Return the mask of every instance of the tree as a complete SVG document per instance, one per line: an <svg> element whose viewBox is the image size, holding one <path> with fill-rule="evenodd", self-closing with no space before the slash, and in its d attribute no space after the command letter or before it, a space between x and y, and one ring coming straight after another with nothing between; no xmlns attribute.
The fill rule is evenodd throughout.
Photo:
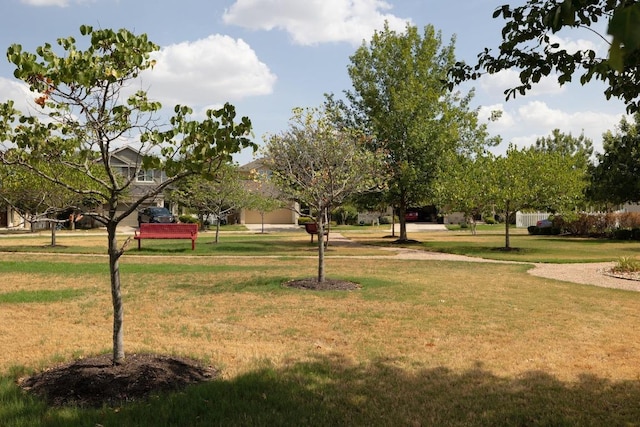
<svg viewBox="0 0 640 427"><path fill-rule="evenodd" d="M60 186L56 185L27 169L11 165L4 165L0 162L0 198L26 221L31 225L32 231L37 222L48 222L51 230L51 246L56 246L56 232L59 224L69 221L71 227L73 230L77 216L82 210L94 208L95 200L78 194ZM37 166L38 171L46 171L47 175L56 176L60 178L66 173L63 179L67 182L90 187L92 183L85 174L69 174L68 171L56 164L50 164L42 163ZM9 163L13 153L9 152L4 156ZM62 214L68 214L65 219L57 219Z"/></svg>
<svg viewBox="0 0 640 427"><path fill-rule="evenodd" d="M78 49L74 37L57 39L61 55L48 43L37 48L35 53L23 52L21 45L14 44L8 48L7 57L15 67L14 75L29 85L32 91L41 94L35 101L41 107L45 120L25 115L14 109L12 100L0 105L0 141L9 141L16 156L8 156L6 149L2 154L0 161L21 166L49 181L79 195L94 198L105 205L104 212L88 212L98 221L105 225L107 230L110 279L113 309L113 363L118 364L124 361L123 309L119 263L129 241L119 247L116 232L117 225L141 204L188 176L200 174L212 178L221 164L230 161L231 154L246 146L255 146L246 138L251 126L249 119L244 117L236 124L234 107L228 104L217 110L208 110L202 122L189 119L192 111L189 107L177 105L168 123L160 126L160 103L149 100L146 91L138 91L127 97L125 92L144 71L154 67L149 55L159 47L149 41L145 34L136 35L127 30L98 30L82 25L80 35L87 38L85 50ZM139 141L141 155L135 169L127 177L111 164L110 152L124 140ZM130 200L129 190L140 170L162 170L167 178L143 194ZM73 173L83 173L93 181L93 187L78 186L39 167L43 163L60 165ZM102 174L95 174L92 167L101 164Z"/></svg>
<svg viewBox="0 0 640 427"><path fill-rule="evenodd" d="M640 113L636 113L633 117L633 123L623 117L616 132L608 131L603 135L603 146L604 152L596 155L597 159L596 164L590 170L591 181L587 194L591 201L609 204L618 205L628 202L640 202Z"/></svg>
<svg viewBox="0 0 640 427"><path fill-rule="evenodd" d="M604 93L607 99L614 97L621 99L626 103L628 113L634 113L640 109L640 75L637 71L640 60L640 34L637 30L640 26L640 3L635 0L528 0L524 5L515 7L504 5L495 10L493 18L501 17L506 21L502 30L502 41L496 53L487 47L478 56L478 63L472 66L460 62L450 69L449 88L465 80L476 79L486 72L492 74L503 70L519 69L520 85L505 90L506 100L519 94L523 95L544 77L555 74L560 85L571 82L575 73L579 75L580 83L584 85L593 79L602 80L606 86ZM608 20L608 34L612 36L608 57L600 57L591 49L568 51L551 36L561 31L579 28L591 31L607 42L605 35L598 34L595 27L602 18Z"/></svg>
<svg viewBox="0 0 640 427"><path fill-rule="evenodd" d="M287 130L266 138L266 163L272 171L271 180L288 199L297 201L310 208L318 227L318 282L325 282L324 257L324 233L328 212L354 194L376 189L376 178L381 170L379 156L364 147L362 137L344 128L336 128L331 117L332 111L315 108L309 109L295 108Z"/></svg>
<svg viewBox="0 0 640 427"><path fill-rule="evenodd" d="M260 213L261 219L261 233L265 233L264 226L264 220L265 214L279 208L284 207L284 202L280 199L282 195L278 189L274 187L267 177L261 176L254 179L252 187L249 191L248 200L245 206L250 209L254 209Z"/></svg>
<svg viewBox="0 0 640 427"><path fill-rule="evenodd" d="M488 187L491 183L488 173L493 165L494 157L485 154L472 157L460 156L455 156L450 163L438 177L434 183L434 201L441 213L462 212L467 223L471 225L472 234L476 234L476 217L493 211L493 201L487 197Z"/></svg>
<svg viewBox="0 0 640 427"><path fill-rule="evenodd" d="M374 34L370 43L362 45L352 57L348 70L354 88L346 93L348 105L344 106L346 122L355 124L371 137L370 147L374 150L383 149L387 152L386 163L390 176L384 197L387 204L397 208L400 220L400 241L407 241L405 214L408 207L423 205L433 196L432 185L443 165L442 160L450 153L468 150L483 145L486 141L485 126L478 126L477 113L469 110L470 94L463 97L447 91L441 83L447 77L447 72L455 63L454 42L443 47L440 34L431 26L425 27L422 37L416 27L408 25L404 33L397 33L385 25L383 30Z"/></svg>
<svg viewBox="0 0 640 427"><path fill-rule="evenodd" d="M559 129L554 129L551 135L547 137L538 138L535 143L535 149L539 151L554 153L558 153L571 162L575 168L586 170L591 163L591 157L593 154L593 143L591 139L585 137L584 133L577 137L572 136L571 133L567 134L562 133Z"/></svg>
<svg viewBox="0 0 640 427"><path fill-rule="evenodd" d="M571 164L562 154L555 152L544 152L531 147L519 150L511 145L508 149L506 155L493 158L489 157L486 161L475 163L484 167L488 181L486 187L486 197L494 206L496 210L503 213L505 220L505 248L510 250L510 220L517 211L532 209L550 211L555 212L573 208L580 203L586 183L585 170L575 169Z"/></svg>
<svg viewBox="0 0 640 427"><path fill-rule="evenodd" d="M203 230L206 226L206 219L210 217L216 218L215 243L219 243L220 220L231 211L247 205L249 196L241 180L237 166L229 164L222 164L215 179L211 180L199 175L193 175L178 183L175 189L170 192L170 199L181 205L196 212Z"/></svg>

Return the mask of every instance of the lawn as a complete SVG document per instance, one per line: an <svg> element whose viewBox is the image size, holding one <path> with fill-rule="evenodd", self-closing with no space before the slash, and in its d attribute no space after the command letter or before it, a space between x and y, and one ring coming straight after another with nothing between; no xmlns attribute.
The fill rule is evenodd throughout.
<svg viewBox="0 0 640 427"><path fill-rule="evenodd" d="M499 226L488 226L478 232L475 236L466 230L460 230L444 232L417 232L409 233L408 238L418 242L401 246L413 249L456 254L488 259L527 262L556 263L596 262L616 261L622 257L637 258L640 254L640 241L620 241L605 239L575 238L564 236L532 236L522 229L512 229L510 239L511 251L505 251L504 225ZM365 244L377 246L386 246L390 244L385 232L371 233L361 233L345 231L344 235L355 241Z"/></svg>
<svg viewBox="0 0 640 427"><path fill-rule="evenodd" d="M153 397L148 401L101 409L51 408L22 394L14 382L19 375L71 359L110 351L112 318L107 263L90 236L67 238L65 250L82 254L48 253L39 238L0 239L1 248L37 247L37 253L0 252L0 373L0 424L4 426L119 426L304 425L385 426L408 425L639 425L640 348L635 337L640 327L640 293L578 285L530 276L525 265L397 260L378 248L337 246L328 252L327 276L359 282L363 289L351 292L311 292L282 287L284 280L315 275L316 260L299 256L301 252L313 257L314 251L305 234L244 235L223 234L219 246L225 250L209 249L205 238L198 240L197 256L191 256L189 241L165 241L142 251L129 250L121 262L125 310L125 351L152 352L192 357L222 369L220 379L181 392ZM466 238L462 233L421 234L424 243ZM372 242L390 241L377 233L353 232L355 238ZM610 256L620 256L626 247L615 248ZM478 238L466 235L468 243ZM171 250L184 245L188 250Z"/></svg>

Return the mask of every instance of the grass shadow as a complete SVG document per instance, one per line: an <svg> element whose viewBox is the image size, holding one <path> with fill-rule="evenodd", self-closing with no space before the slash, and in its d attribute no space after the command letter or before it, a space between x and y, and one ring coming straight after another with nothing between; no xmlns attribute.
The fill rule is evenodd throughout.
<svg viewBox="0 0 640 427"><path fill-rule="evenodd" d="M4 377L0 395L0 402L18 401L13 410L4 410L2 414L7 426L36 425L131 425L142 426L175 425L206 426L210 425L383 426L408 425L469 426L520 425L637 425L640 418L640 381L613 381L586 374L573 382L564 382L544 372L529 371L516 378L504 378L486 370L480 365L461 373L442 367L408 372L397 367L397 361L380 359L368 364L355 364L338 355L318 356L310 361L294 363L284 368L274 368L267 361L253 371L229 380L219 380L191 387L183 392L153 397L148 401L129 404L121 407L90 410L46 409L43 404L15 391L17 387L7 387L8 378Z"/></svg>

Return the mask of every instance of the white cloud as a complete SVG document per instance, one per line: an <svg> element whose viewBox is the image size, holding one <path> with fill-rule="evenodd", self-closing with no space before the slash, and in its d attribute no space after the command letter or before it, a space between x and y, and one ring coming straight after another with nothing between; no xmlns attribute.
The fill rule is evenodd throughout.
<svg viewBox="0 0 640 427"><path fill-rule="evenodd" d="M552 108L544 102L533 101L519 107L514 111L504 112L502 119L495 122L491 122L488 127L490 132L503 137L504 142L497 152L503 152L505 147L510 143L520 147L532 146L538 138L549 136L555 128L566 134L571 134L576 137L583 133L593 141L595 151L602 152L602 134L608 130L613 130L621 119L621 115L592 111L577 111L569 112ZM481 109L486 116L488 109L498 110L497 106L485 107Z"/></svg>
<svg viewBox="0 0 640 427"><path fill-rule="evenodd" d="M5 102L9 100L14 100L14 108L26 114L40 110L40 108L36 106L34 99L38 97L38 95L30 91L27 85L16 80L11 80L6 78L0 77L0 102Z"/></svg>
<svg viewBox="0 0 640 427"><path fill-rule="evenodd" d="M562 38L556 35L550 35L550 43L559 43L559 48L555 50L565 50L570 54L574 53L578 51L593 50L597 53L600 48L602 48L602 44L597 44L592 41L580 38L576 39Z"/></svg>
<svg viewBox="0 0 640 427"><path fill-rule="evenodd" d="M265 30L282 29L288 32L296 44L307 45L328 42L347 42L357 46L364 40L369 40L375 29L382 29L386 20L392 30L403 31L409 21L384 12L391 9L391 5L382 0L237 0L223 15L224 23L233 24L255 30Z"/></svg>
<svg viewBox="0 0 640 427"><path fill-rule="evenodd" d="M31 6L42 7L47 7L51 6L60 7L67 7L69 4L69 0L21 0L21 3Z"/></svg>
<svg viewBox="0 0 640 427"><path fill-rule="evenodd" d="M249 96L265 95L272 93L277 78L269 69L267 65L260 61L250 46L243 41L220 35L211 35L205 39L189 42L184 42L164 47L153 56L157 63L153 70L144 74L144 84L149 86L150 96L169 106L179 103L190 105L210 105L239 100Z"/></svg>
<svg viewBox="0 0 640 427"><path fill-rule="evenodd" d="M68 7L71 3L80 4L84 4L93 3L97 0L20 0L21 3L28 6L43 7Z"/></svg>
<svg viewBox="0 0 640 427"><path fill-rule="evenodd" d="M483 91L492 94L498 94L503 97L505 89L513 88L520 85L519 72L512 70L505 70L498 73L484 75L480 80L480 86ZM532 85L532 89L526 93L528 97L547 95L554 95L559 94L565 91L566 87L558 85L556 76L552 75L547 77L543 77L538 83ZM517 97L521 96L518 92Z"/></svg>

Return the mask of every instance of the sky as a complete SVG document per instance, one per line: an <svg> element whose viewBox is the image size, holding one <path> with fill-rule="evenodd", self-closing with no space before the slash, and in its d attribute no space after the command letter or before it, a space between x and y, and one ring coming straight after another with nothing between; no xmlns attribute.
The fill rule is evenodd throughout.
<svg viewBox="0 0 640 427"><path fill-rule="evenodd" d="M485 47L496 48L500 41L501 20L492 18L493 11L509 0L183 0L0 0L0 52L16 42L29 52L46 43L54 45L58 38L73 36L80 42L79 26L84 24L97 28L128 29L135 33L144 33L161 48L155 55L157 66L143 78L150 97L171 108L177 103L191 106L197 114L229 102L234 105L239 116L248 116L253 124L255 143L263 145L264 135L286 131L293 107L320 107L327 92L339 98L352 87L347 71L351 55L387 22L392 29L402 32L408 23L421 29L430 24L441 33L443 42L447 46L454 37L456 58L471 63ZM478 110L481 121L488 123L491 135L501 137L504 142L493 150L501 155L509 143L522 147L535 143L537 138L549 136L554 128L578 137L581 133L593 140L595 151L602 152L602 132L615 129L625 112L624 104L617 100L606 100L601 83L559 85L552 79L544 80L525 96L505 101L504 90L517 84L517 71L510 70L463 85L461 91L476 90L471 106ZM0 102L12 98L23 111L33 111L33 98L22 83L14 78L11 65L3 54L0 58ZM587 46L606 55L606 43L590 31L584 30L561 36L557 41L568 50ZM240 164L248 163L256 156L248 149L234 158ZM500 120L489 123L490 112L503 111ZM512 0L509 4L516 5L525 2Z"/></svg>

